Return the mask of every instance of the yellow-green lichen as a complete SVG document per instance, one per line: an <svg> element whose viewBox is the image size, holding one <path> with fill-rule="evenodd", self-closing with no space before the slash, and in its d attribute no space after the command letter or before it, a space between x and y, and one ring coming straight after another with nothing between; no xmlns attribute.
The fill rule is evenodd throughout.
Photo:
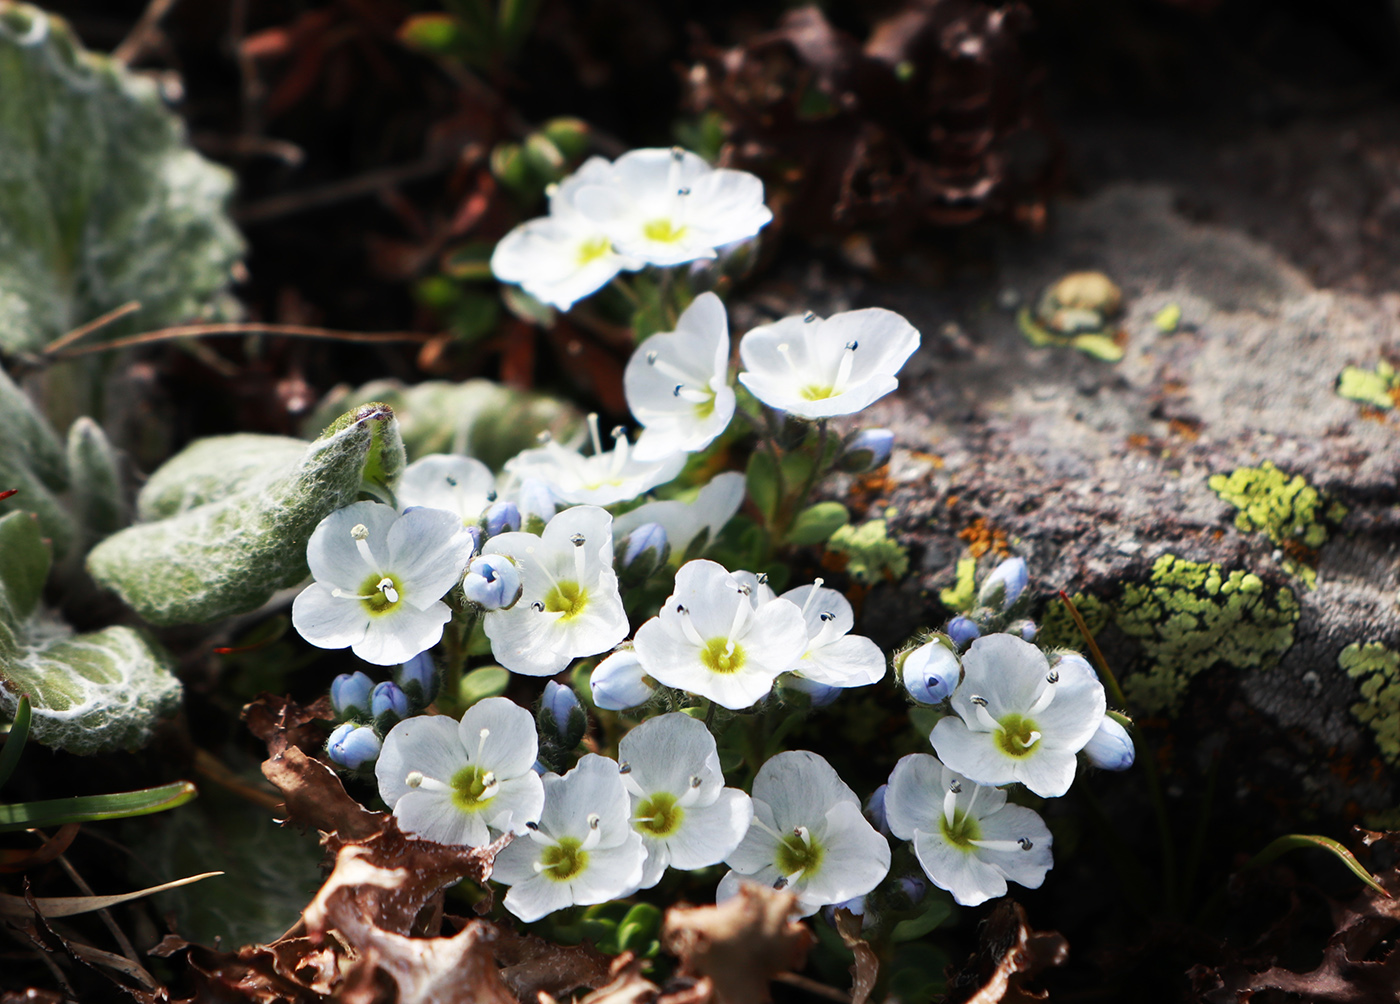
<svg viewBox="0 0 1400 1004"><path fill-rule="evenodd" d="M1192 678L1219 663L1240 670L1271 669L1292 643L1300 609L1296 595L1287 586L1271 587L1257 575L1240 570L1225 572L1219 564L1188 561L1169 554L1156 560L1149 582L1127 584L1115 615L1115 626L1141 643L1148 667L1124 679L1124 689L1131 702L1144 712L1157 713L1176 710Z"/></svg>
<svg viewBox="0 0 1400 1004"><path fill-rule="evenodd" d="M965 613L972 608L976 600L977 591L976 584L977 559L969 557L958 560L955 573L956 577L954 586L940 591L939 596L942 603L949 609Z"/></svg>
<svg viewBox="0 0 1400 1004"><path fill-rule="evenodd" d="M848 559L847 571L859 582L871 584L887 574L895 578L902 577L908 570L908 552L896 541L889 538L885 520L874 520L856 527L851 524L843 525L833 533L826 546L828 550L846 555Z"/></svg>
<svg viewBox="0 0 1400 1004"><path fill-rule="evenodd" d="M1040 621L1037 641L1043 648L1083 650L1086 646L1083 638L1063 601L1057 598L1051 600ZM1091 634L1096 636L1114 619L1115 607L1099 597L1089 594L1077 593L1070 598L1084 619Z"/></svg>
<svg viewBox="0 0 1400 1004"><path fill-rule="evenodd" d="M1346 515L1346 508L1309 484L1301 475L1289 477L1268 460L1256 468L1241 467L1228 475L1218 474L1209 478L1209 487L1222 499L1237 507L1236 526L1245 533L1262 531L1285 551L1285 569L1305 580L1310 589L1316 582L1315 558L1311 555L1328 539L1330 525L1337 525Z"/></svg>
<svg viewBox="0 0 1400 1004"><path fill-rule="evenodd" d="M1400 762L1400 654L1377 642L1349 644L1339 655L1338 664L1348 675L1360 681L1361 702L1352 705L1352 712L1358 720L1370 728L1384 757L1392 763Z"/></svg>
<svg viewBox="0 0 1400 1004"><path fill-rule="evenodd" d="M1337 380L1335 391L1340 396L1382 410L1393 410L1400 402L1400 375L1388 361L1380 360L1373 371L1351 366L1344 368Z"/></svg>

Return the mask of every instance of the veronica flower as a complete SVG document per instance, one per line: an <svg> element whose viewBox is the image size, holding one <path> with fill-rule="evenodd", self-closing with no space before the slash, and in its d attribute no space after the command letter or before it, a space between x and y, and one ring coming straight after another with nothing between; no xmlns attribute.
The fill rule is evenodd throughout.
<svg viewBox="0 0 1400 1004"><path fill-rule="evenodd" d="M614 760L588 753L567 775L544 774L544 807L537 822L529 825L526 837L514 840L496 857L492 877L510 887L503 906L523 921L530 922L571 905L603 903L632 893L641 881L646 854L641 836L630 825L630 802Z"/></svg>
<svg viewBox="0 0 1400 1004"><path fill-rule="evenodd" d="M652 888L660 879L668 866L688 871L717 864L735 850L749 826L752 812L749 796L737 789L725 787L715 740L704 723L678 712L647 720L623 736L619 746L620 773L631 798L632 825L641 836L648 855L640 888Z"/></svg>
<svg viewBox="0 0 1400 1004"><path fill-rule="evenodd" d="M678 319L675 331L651 335L636 348L624 372L624 389L630 410L644 429L634 449L638 460L664 459L677 452L694 452L707 446L728 426L736 407L735 393L728 383L730 346L725 308L718 296L708 291L697 297Z"/></svg>
<svg viewBox="0 0 1400 1004"><path fill-rule="evenodd" d="M601 709L620 711L639 706L651 698L656 688L646 675L639 659L631 648L624 648L617 651L601 661L590 674L589 681L594 704Z"/></svg>
<svg viewBox="0 0 1400 1004"><path fill-rule="evenodd" d="M692 545L704 533L706 544L712 544L723 528L739 510L746 492L745 476L737 471L718 474L703 487L692 501L669 500L646 503L617 517L614 526L618 537L626 536L647 523L655 523L663 528L670 546L670 563L677 567L682 564Z"/></svg>
<svg viewBox="0 0 1400 1004"><path fill-rule="evenodd" d="M446 716L418 716L401 721L388 733L375 768L380 794L404 831L442 844L486 845L497 833L516 832L539 815L544 799L544 788L532 768L539 750L536 729L531 713L503 697L480 700L466 711L459 723Z"/></svg>
<svg viewBox="0 0 1400 1004"><path fill-rule="evenodd" d="M483 512L496 499L496 479L492 471L480 461L466 456L437 454L424 457L406 467L395 489L400 508L419 506L456 512L466 527L476 527Z"/></svg>
<svg viewBox="0 0 1400 1004"><path fill-rule="evenodd" d="M889 826L896 838L912 840L915 856L933 884L950 892L958 903L970 907L1006 893L1008 879L1029 888L1039 888L1053 863L1051 834L1039 815L1029 808L1008 803L1004 790L979 785L926 754L911 754L901 758L891 776L884 804Z"/></svg>
<svg viewBox="0 0 1400 1004"><path fill-rule="evenodd" d="M1019 781L1041 797L1059 797L1068 790L1076 774L1077 754L1096 733L1107 709L1104 689L1091 668L1082 659L1064 658L1053 668L1036 646L1008 634L996 633L975 640L961 659L965 676L950 700L956 715L941 718L929 737L940 759L951 768L981 784L998 785Z"/></svg>
<svg viewBox="0 0 1400 1004"><path fill-rule="evenodd" d="M623 429L613 431L614 449L603 451L596 414L589 414L588 421L594 453L586 456L580 452L551 441L540 447L523 451L506 463L505 470L523 481L532 479L547 483L559 500L569 503L583 503L603 506L630 500L675 478L685 465L687 454L677 453L655 460L641 461L635 455Z"/></svg>
<svg viewBox="0 0 1400 1004"><path fill-rule="evenodd" d="M749 707L770 691L777 676L793 667L807 644L806 626L800 609L786 600L775 600L755 608L750 598L752 590L715 562L697 559L681 567L676 576L674 590L657 615L638 628L633 645L646 673L663 684L705 697L733 711Z"/></svg>
<svg viewBox="0 0 1400 1004"><path fill-rule="evenodd" d="M888 873L891 857L889 844L862 815L860 801L825 759L809 751L791 751L778 754L762 765L753 783L753 820L743 840L726 861L733 870L721 880L716 899L722 899L734 894L743 879L794 892L804 917L825 905L839 903L870 892Z"/></svg>
<svg viewBox="0 0 1400 1004"><path fill-rule="evenodd" d="M898 387L896 374L920 344L920 334L900 315L877 307L841 313L824 320L813 314L794 316L749 331L739 343L744 370L738 378L764 405L809 420L856 413Z"/></svg>
<svg viewBox="0 0 1400 1004"><path fill-rule="evenodd" d="M780 599L789 601L801 610L806 625L807 641L799 662L792 671L808 680L831 687L841 688L863 686L878 682L886 674L886 660L880 648L868 638L849 634L854 625L853 610L848 600L839 591L823 588L823 579L818 579L811 585L798 587L783 593Z"/></svg>
<svg viewBox="0 0 1400 1004"><path fill-rule="evenodd" d="M580 191L591 186L612 184L612 168L606 160L594 156L549 192L549 216L527 221L513 229L497 245L491 257L491 270L500 281L520 284L532 297L566 311L577 301L600 289L622 270L634 270L643 266L640 260L617 252L605 228L581 213L575 204Z"/></svg>
<svg viewBox="0 0 1400 1004"><path fill-rule="evenodd" d="M438 643L452 610L440 599L458 582L475 546L475 537L465 531L456 513L417 507L400 515L392 507L374 502L358 502L328 515L315 529L307 543L307 561L315 581L297 596L292 608L292 624L310 644L327 649L348 647L363 660L379 665L398 665Z"/></svg>
<svg viewBox="0 0 1400 1004"><path fill-rule="evenodd" d="M754 175L736 170L711 168L700 156L681 149L638 149L621 156L613 165L610 180L581 187L574 201L581 213L610 236L618 252L658 266L671 266L694 260L714 258L719 247L752 236L773 219L764 202L763 183Z"/></svg>
<svg viewBox="0 0 1400 1004"><path fill-rule="evenodd" d="M1125 728L1112 717L1105 715L1098 729L1085 746L1082 751L1090 764L1100 769L1111 771L1123 771L1129 769L1135 761L1135 747L1131 736Z"/></svg>
<svg viewBox="0 0 1400 1004"><path fill-rule="evenodd" d="M939 704L953 693L961 679L961 666L953 649L951 639L941 636L930 641L904 655L898 662L902 681L910 695L919 703L929 705Z"/></svg>
<svg viewBox="0 0 1400 1004"><path fill-rule="evenodd" d="M612 516L596 506L575 506L553 516L541 536L519 532L501 534L488 540L483 553L511 557L520 576L522 594L512 607L485 611L483 626L497 661L508 670L526 675L551 676L564 669L573 658L607 651L626 638L629 627L613 569Z"/></svg>

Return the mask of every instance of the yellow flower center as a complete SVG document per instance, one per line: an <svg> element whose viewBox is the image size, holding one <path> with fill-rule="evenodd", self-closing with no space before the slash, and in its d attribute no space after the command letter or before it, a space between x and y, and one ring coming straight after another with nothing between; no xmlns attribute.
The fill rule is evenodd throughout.
<svg viewBox="0 0 1400 1004"><path fill-rule="evenodd" d="M688 229L685 225L676 227L671 219L662 218L653 220L645 224L643 228L644 235L650 240L665 243L676 243L683 239Z"/></svg>
<svg viewBox="0 0 1400 1004"><path fill-rule="evenodd" d="M743 668L746 658L743 647L735 644L731 651L729 638L711 638L702 649L700 657L702 664L715 673L725 675L736 673Z"/></svg>
<svg viewBox="0 0 1400 1004"><path fill-rule="evenodd" d="M679 806L675 796L666 792L658 792L641 802L637 811L636 829L647 835L662 838L672 835L679 829L685 813L684 809Z"/></svg>
<svg viewBox="0 0 1400 1004"><path fill-rule="evenodd" d="M581 841L571 837L560 838L556 845L545 847L541 857L541 863L544 867L542 874L557 882L568 881L582 872L587 866L588 852L581 849Z"/></svg>
<svg viewBox="0 0 1400 1004"><path fill-rule="evenodd" d="M579 583L572 581L560 581L545 598L544 603L546 611L562 614L561 620L569 620L579 615L587 606L587 590L581 587Z"/></svg>
<svg viewBox="0 0 1400 1004"><path fill-rule="evenodd" d="M585 266L607 255L611 249L610 241L605 237L600 236L586 241L579 246L577 254L577 265Z"/></svg>

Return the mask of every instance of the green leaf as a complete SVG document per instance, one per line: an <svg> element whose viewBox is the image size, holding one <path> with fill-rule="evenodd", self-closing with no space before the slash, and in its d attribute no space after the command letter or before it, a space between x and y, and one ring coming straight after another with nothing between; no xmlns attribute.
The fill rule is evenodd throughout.
<svg viewBox="0 0 1400 1004"><path fill-rule="evenodd" d="M0 553L5 557L0 563L0 587L3 591L3 598L0 602L0 638L5 628L18 632L21 624L36 610L51 563L50 551L40 534L40 528L33 517L26 513L11 513L0 518Z"/></svg>
<svg viewBox="0 0 1400 1004"><path fill-rule="evenodd" d="M787 543L799 546L813 545L825 542L841 527L849 523L849 513L844 505L832 501L818 502L799 513L787 535Z"/></svg>
<svg viewBox="0 0 1400 1004"><path fill-rule="evenodd" d="M65 553L74 538L75 531L72 519L56 495L67 489L70 482L66 452L54 430L15 383L0 368L0 491L18 489L17 494L0 502L0 514L16 511L32 512L38 516L44 535L52 539L59 553ZM4 289L3 272L0 272L0 315L3 315ZM0 216L0 231L3 231L3 216Z"/></svg>
<svg viewBox="0 0 1400 1004"><path fill-rule="evenodd" d="M0 0L0 150L4 150L4 171L0 183L0 351L33 352L68 331L133 299L143 306L132 318L103 332L157 327L195 317L208 310L229 283L230 271L242 254L243 242L222 209L232 188L232 175L189 149L181 120L169 111L153 78L132 73L108 57L83 50L65 21L26 4Z"/></svg>
<svg viewBox="0 0 1400 1004"><path fill-rule="evenodd" d="M1071 345L1080 351L1097 359L1108 362L1119 362L1124 356L1126 350L1111 337L1099 334L1082 334L1073 337L1070 341Z"/></svg>
<svg viewBox="0 0 1400 1004"><path fill-rule="evenodd" d="M126 508L116 454L102 428L90 418L81 417L70 426L67 447L68 462L72 475L72 501L78 524L87 540L94 540L110 535L125 526L127 521Z"/></svg>
<svg viewBox="0 0 1400 1004"><path fill-rule="evenodd" d="M31 705L27 695L21 695L16 711L3 746L0 750L0 788L4 785L13 774L28 738L32 716Z"/></svg>
<svg viewBox="0 0 1400 1004"><path fill-rule="evenodd" d="M300 461L282 477L252 481L230 495L185 509L165 519L129 527L102 542L88 555L87 569L99 583L115 591L147 621L162 626L204 622L256 609L278 590L296 585L308 575L305 550L309 536L324 516L357 500L363 479L391 477L402 463L403 451L393 410L383 404L369 404L343 416L307 447Z"/></svg>
<svg viewBox="0 0 1400 1004"><path fill-rule="evenodd" d="M522 46L534 24L540 0L500 0L498 24L501 55L506 56L513 55Z"/></svg>
<svg viewBox="0 0 1400 1004"><path fill-rule="evenodd" d="M747 467L746 475L747 491L767 523L772 523L780 500L779 496L778 469L770 454L757 448L750 457Z"/></svg>
<svg viewBox="0 0 1400 1004"><path fill-rule="evenodd" d="M1330 852L1350 871L1370 887L1387 898L1391 895L1358 860L1346 847L1334 839L1319 835L1290 834L1277 838L1247 862L1241 870L1246 870L1262 866L1271 862L1289 851L1300 849L1320 849Z"/></svg>
<svg viewBox="0 0 1400 1004"><path fill-rule="evenodd" d="M433 55L465 57L470 48L458 19L448 14L430 13L412 15L403 22L398 31L399 40L410 47Z"/></svg>
<svg viewBox="0 0 1400 1004"><path fill-rule="evenodd" d="M0 805L0 832L125 818L161 812L183 805L196 796L198 790L187 780L157 787L122 793L66 798L6 805Z"/></svg>
<svg viewBox="0 0 1400 1004"><path fill-rule="evenodd" d="M547 136L560 152L571 161L581 157L588 149L590 130L586 122L576 118L561 117L550 120L543 125L540 132Z"/></svg>
<svg viewBox="0 0 1400 1004"><path fill-rule="evenodd" d="M308 421L309 427L320 428L341 412L370 401L381 401L393 408L398 418L401 437L411 460L436 452L473 455L496 470L520 451L537 445L539 433L548 432L557 439L566 440L582 425L582 416L575 407L557 398L510 389L486 380L472 380L461 383L428 381L406 388L396 380L369 383L355 390L339 389Z"/></svg>
<svg viewBox="0 0 1400 1004"><path fill-rule="evenodd" d="M505 285L500 288L502 300L511 314L520 319L543 328L549 328L554 325L558 315L556 308L542 302L516 285Z"/></svg>
<svg viewBox="0 0 1400 1004"><path fill-rule="evenodd" d="M858 527L848 524L842 526L832 535L827 546L830 551L847 555L848 559L847 569L858 582L871 583L886 577L898 579L908 571L908 554L904 547L888 536L886 521L872 520Z"/></svg>
<svg viewBox="0 0 1400 1004"><path fill-rule="evenodd" d="M156 470L145 483L137 497L137 516L147 522L167 518L257 487L261 483L287 475L299 464L307 451L307 442L291 437L247 433L204 438L195 441Z"/></svg>
<svg viewBox="0 0 1400 1004"><path fill-rule="evenodd" d="M462 708L468 707L484 699L504 694L509 682L509 672L499 666L487 666L470 671L463 676L459 685L459 702Z"/></svg>
<svg viewBox="0 0 1400 1004"><path fill-rule="evenodd" d="M928 906L919 916L897 923L891 931L891 941L896 942L916 940L931 932L947 919L953 913L953 903L947 895L937 895L930 890Z"/></svg>

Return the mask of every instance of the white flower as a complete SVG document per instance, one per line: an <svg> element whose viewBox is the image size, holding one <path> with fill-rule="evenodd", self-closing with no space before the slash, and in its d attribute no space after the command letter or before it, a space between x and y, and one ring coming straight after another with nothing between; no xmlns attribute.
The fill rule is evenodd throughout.
<svg viewBox="0 0 1400 1004"><path fill-rule="evenodd" d="M1123 771L1129 769L1135 761L1135 747L1131 736L1125 728L1112 717L1105 715L1096 732L1082 750L1089 763L1097 768L1109 771Z"/></svg>
<svg viewBox="0 0 1400 1004"><path fill-rule="evenodd" d="M998 633L976 639L962 658L964 678L950 699L956 715L941 718L929 737L941 761L980 784L997 785L1018 781L1043 798L1062 796L1076 776L1077 754L1097 731L1107 709L1104 688L1084 660L1063 659L1053 670L1041 650L1013 635Z"/></svg>
<svg viewBox="0 0 1400 1004"><path fill-rule="evenodd" d="M628 895L639 887L646 854L641 836L630 826L630 803L615 761L590 753L563 777L549 772L543 776L544 807L537 825L529 826L527 838L516 838L496 857L492 878L511 886L502 903L522 921L531 922L570 905L602 903Z"/></svg>
<svg viewBox="0 0 1400 1004"><path fill-rule="evenodd" d="M510 609L488 610L484 615L483 626L497 661L508 670L526 675L551 676L564 669L573 658L607 651L626 638L629 628L613 566L612 516L596 506L578 506L559 512L546 526L542 536L517 531L492 537L484 547L484 554L502 554L514 560L521 579L522 591L519 599Z"/></svg>
<svg viewBox="0 0 1400 1004"><path fill-rule="evenodd" d="M397 723L387 736L375 767L380 794L405 832L443 844L486 845L496 834L522 831L525 822L537 819L544 802L544 787L532 768L538 753L537 734L532 714L504 697L481 700L466 711L460 722L438 715L416 716Z"/></svg>
<svg viewBox="0 0 1400 1004"><path fill-rule="evenodd" d="M714 258L719 247L754 235L773 218L765 204L762 182L754 175L736 170L711 168L702 158L683 149L637 149L622 156L612 165L611 178L606 183L583 186L574 198L574 204L585 217L607 232L618 252L658 266L671 266L698 259Z"/></svg>
<svg viewBox="0 0 1400 1004"><path fill-rule="evenodd" d="M809 420L856 413L898 387L896 374L920 343L919 333L899 314L876 307L836 314L824 320L812 314L790 317L749 331L740 342L740 354L745 371L738 378L760 401L774 408Z"/></svg>
<svg viewBox="0 0 1400 1004"><path fill-rule="evenodd" d="M597 707L608 710L619 711L639 706L649 700L655 692L655 688L645 673L634 651L629 647L617 651L601 661L593 670L589 678L593 702Z"/></svg>
<svg viewBox="0 0 1400 1004"><path fill-rule="evenodd" d="M888 873L891 857L889 844L862 815L859 800L825 759L809 751L788 751L774 756L761 767L753 783L753 822L742 842L726 860L733 870L721 880L716 899L724 899L736 892L741 879L795 892L804 917L825 905L839 903L870 892Z"/></svg>
<svg viewBox="0 0 1400 1004"><path fill-rule="evenodd" d="M688 871L717 864L734 851L746 833L753 813L749 796L737 789L725 787L715 740L704 723L678 712L647 720L623 737L619 746L620 772L631 797L632 824L642 838L648 854L640 889L655 886L668 866Z"/></svg>
<svg viewBox="0 0 1400 1004"><path fill-rule="evenodd" d="M491 257L491 271L501 281L520 284L532 297L566 311L575 303L608 283L621 270L637 270L644 263L616 251L605 229L579 212L575 204L580 191L586 187L612 183L612 167L604 158L594 157L583 164L575 173L559 183L549 194L549 216L529 220L510 231L497 245Z"/></svg>
<svg viewBox="0 0 1400 1004"><path fill-rule="evenodd" d="M738 472L725 472L715 476L690 502L672 500L648 502L615 518L614 530L618 537L625 537L644 524L655 523L664 528L670 547L670 563L678 567L698 537L705 532L705 547L714 543L720 532L742 505L746 490L745 476Z"/></svg>
<svg viewBox="0 0 1400 1004"><path fill-rule="evenodd" d="M886 673L886 660L880 648L869 638L849 634L854 625L854 614L850 603L841 593L823 587L823 580L818 579L811 585L798 587L784 593L779 599L786 600L799 607L804 617L808 639L804 652L792 671L809 680L831 687L857 687L877 683Z"/></svg>
<svg viewBox="0 0 1400 1004"><path fill-rule="evenodd" d="M884 803L888 824L895 837L913 841L914 854L933 883L950 892L961 905L972 906L1007 893L1007 879L1029 888L1039 888L1053 863L1051 834L1039 815L1029 808L1007 803L1006 793L997 788L981 786L925 754L910 754L900 759L891 776Z"/></svg>
<svg viewBox="0 0 1400 1004"><path fill-rule="evenodd" d="M735 394L728 382L730 344L725 307L717 295L708 291L699 295L678 319L675 331L652 335L636 348L624 372L624 388L629 408L644 428L633 450L639 460L663 459L677 452L695 452L708 446L728 425L736 408Z"/></svg>
<svg viewBox="0 0 1400 1004"><path fill-rule="evenodd" d="M480 461L470 457L438 454L423 457L406 467L395 489L400 509L419 506L458 512L464 526L475 528L484 510L496 499L496 479L492 471Z"/></svg>
<svg viewBox="0 0 1400 1004"><path fill-rule="evenodd" d="M752 590L714 561L698 560L683 565L676 575L674 591L657 615L639 628L633 645L646 673L665 685L698 694L734 711L749 707L770 691L777 676L793 667L807 643L806 626L799 608L784 600L775 600L755 608L750 597Z"/></svg>
<svg viewBox="0 0 1400 1004"><path fill-rule="evenodd" d="M687 454L681 452L656 460L642 462L636 457L623 429L613 431L614 447L611 451L603 451L596 414L589 414L588 419L594 453L588 456L555 442L550 442L541 447L523 451L505 464L505 471L524 482L533 479L547 484L559 500L569 503L583 503L602 506L627 501L675 478L686 464Z"/></svg>
<svg viewBox="0 0 1400 1004"><path fill-rule="evenodd" d="M307 561L315 581L297 596L292 609L293 626L310 644L329 649L348 647L363 660L379 665L400 665L439 642L452 610L440 599L458 582L476 544L454 513L428 508L414 508L400 515L389 505L359 501L322 519L307 542Z"/></svg>

